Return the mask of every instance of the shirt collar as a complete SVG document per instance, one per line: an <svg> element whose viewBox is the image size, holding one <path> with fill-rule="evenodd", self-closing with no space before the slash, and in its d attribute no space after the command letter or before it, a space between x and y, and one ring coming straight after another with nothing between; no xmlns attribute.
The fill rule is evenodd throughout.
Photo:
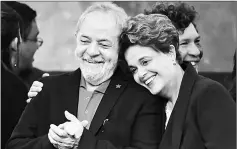
<svg viewBox="0 0 237 149"><path fill-rule="evenodd" d="M95 91L95 92L99 92L104 94L109 84L111 79L110 79L106 81L99 85L99 86ZM86 83L84 77L81 75L80 87L84 87L82 88L86 89Z"/></svg>

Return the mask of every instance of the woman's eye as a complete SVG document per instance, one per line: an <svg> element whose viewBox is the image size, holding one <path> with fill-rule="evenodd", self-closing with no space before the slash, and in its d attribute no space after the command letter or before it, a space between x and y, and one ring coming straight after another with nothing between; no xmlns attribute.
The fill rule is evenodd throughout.
<svg viewBox="0 0 237 149"><path fill-rule="evenodd" d="M140 63L144 66L146 66L148 63L148 61L143 61Z"/></svg>
<svg viewBox="0 0 237 149"><path fill-rule="evenodd" d="M135 74L136 69L135 68L131 68L129 69L132 74Z"/></svg>
<svg viewBox="0 0 237 149"><path fill-rule="evenodd" d="M184 43L180 43L180 45L187 45L189 43L187 42L182 42Z"/></svg>

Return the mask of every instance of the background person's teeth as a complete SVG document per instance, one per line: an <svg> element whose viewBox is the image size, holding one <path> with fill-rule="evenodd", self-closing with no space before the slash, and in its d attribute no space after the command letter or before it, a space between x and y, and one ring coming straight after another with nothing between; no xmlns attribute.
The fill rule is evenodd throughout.
<svg viewBox="0 0 237 149"><path fill-rule="evenodd" d="M196 63L195 62L191 62L192 65L194 66Z"/></svg>

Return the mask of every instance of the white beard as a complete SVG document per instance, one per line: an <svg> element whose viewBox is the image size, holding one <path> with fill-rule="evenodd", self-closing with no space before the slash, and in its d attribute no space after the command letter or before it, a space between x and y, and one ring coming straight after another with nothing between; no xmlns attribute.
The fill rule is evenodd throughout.
<svg viewBox="0 0 237 149"><path fill-rule="evenodd" d="M93 85L99 85L107 80L113 75L114 71L116 68L117 64L117 60L103 63L104 64L93 64L95 65L91 67L90 68L88 63L82 60L80 60L80 67L82 74L86 81Z"/></svg>

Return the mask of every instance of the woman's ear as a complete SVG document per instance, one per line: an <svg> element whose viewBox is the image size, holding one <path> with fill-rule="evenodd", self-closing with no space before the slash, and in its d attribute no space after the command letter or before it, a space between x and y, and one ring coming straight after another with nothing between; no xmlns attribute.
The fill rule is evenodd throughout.
<svg viewBox="0 0 237 149"><path fill-rule="evenodd" d="M175 47L172 45L169 46L169 52L170 50L169 55L171 56L172 60L172 61L176 62L176 54Z"/></svg>

